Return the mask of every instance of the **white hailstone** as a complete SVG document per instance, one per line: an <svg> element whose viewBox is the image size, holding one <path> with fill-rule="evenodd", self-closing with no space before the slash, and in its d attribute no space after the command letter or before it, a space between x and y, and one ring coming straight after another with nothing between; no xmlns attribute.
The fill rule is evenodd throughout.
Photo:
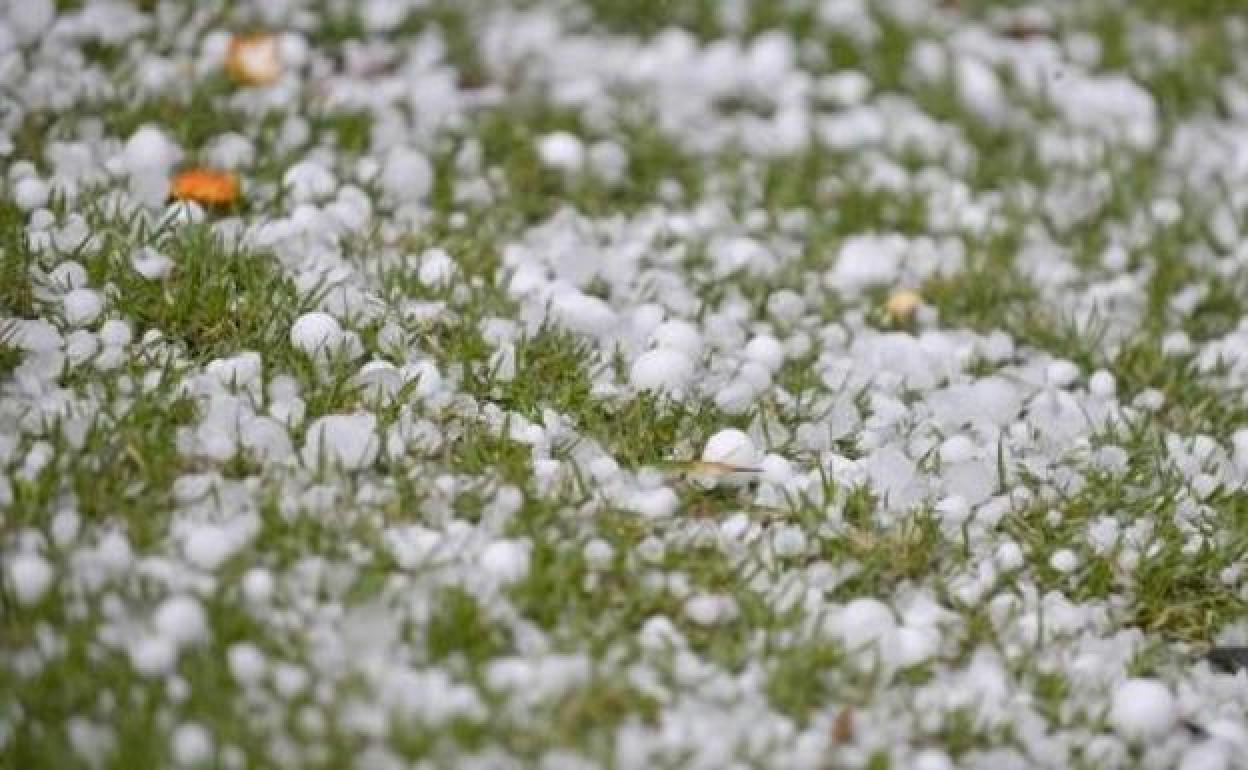
<svg viewBox="0 0 1248 770"><path fill-rule="evenodd" d="M416 382L415 394L420 397L427 398L441 391L444 379L435 362L426 359L404 365L400 370L404 377L405 383Z"/></svg>
<svg viewBox="0 0 1248 770"><path fill-rule="evenodd" d="M1219 718L1208 722L1204 726L1210 737L1219 744L1227 747L1243 755L1248 755L1248 727L1240 720L1232 718Z"/></svg>
<svg viewBox="0 0 1248 770"><path fill-rule="evenodd" d="M694 324L681 320L669 320L658 325L651 334L650 341L653 346L660 348L667 348L682 351L692 360L697 360L701 357L703 346L702 335Z"/></svg>
<svg viewBox="0 0 1248 770"><path fill-rule="evenodd" d="M758 392L753 385L741 379L737 379L716 391L714 399L716 407L725 413L731 415L739 415L745 413L754 402Z"/></svg>
<svg viewBox="0 0 1248 770"><path fill-rule="evenodd" d="M1135 678L1126 680L1117 687L1112 696L1109 717L1110 723L1118 733L1131 740L1143 740L1159 737L1173 728L1178 716L1176 701L1169 688L1156 679Z"/></svg>
<svg viewBox="0 0 1248 770"><path fill-rule="evenodd" d="M295 203L313 202L326 199L333 195L338 185L333 173L316 161L304 160L290 167L283 176L283 186L288 189Z"/></svg>
<svg viewBox="0 0 1248 770"><path fill-rule="evenodd" d="M894 632L896 624L892 610L886 604L876 599L859 597L842 608L837 618L837 633L847 647L857 648L882 642Z"/></svg>
<svg viewBox="0 0 1248 770"><path fill-rule="evenodd" d="M343 331L337 319L327 313L317 311L302 314L292 326L289 339L295 348L311 356L322 356L338 349L343 339Z"/></svg>
<svg viewBox="0 0 1248 770"><path fill-rule="evenodd" d="M133 560L133 551L125 535L121 532L113 531L102 536L97 546L97 556L104 567L114 574L120 574L131 567Z"/></svg>
<svg viewBox="0 0 1248 770"><path fill-rule="evenodd" d="M645 303L632 308L629 314L629 328L636 333L639 338L644 338L648 336L662 323L666 313L663 307L654 303Z"/></svg>
<svg viewBox="0 0 1248 770"><path fill-rule="evenodd" d="M778 529L772 536L772 549L778 557L794 557L804 555L807 545L807 538L801 527L794 525L787 525Z"/></svg>
<svg viewBox="0 0 1248 770"><path fill-rule="evenodd" d="M748 515L743 512L739 512L730 516L721 523L719 527L719 532L722 538L728 542L739 541L752 531L752 523Z"/></svg>
<svg viewBox="0 0 1248 770"><path fill-rule="evenodd" d="M89 767L98 767L100 758L111 755L116 750L116 738L112 729L106 725L93 722L82 717L71 717L67 723L67 733L70 745L77 756Z"/></svg>
<svg viewBox="0 0 1248 770"><path fill-rule="evenodd" d="M672 489L660 486L652 488L637 490L630 494L623 503L623 507L648 518L664 518L672 516L679 507L679 499Z"/></svg>
<svg viewBox="0 0 1248 770"><path fill-rule="evenodd" d="M1045 371L1046 380L1048 384L1058 388L1065 388L1070 386L1078 379L1079 369L1074 363L1066 360L1057 360L1048 364Z"/></svg>
<svg viewBox="0 0 1248 770"><path fill-rule="evenodd" d="M491 543L482 551L480 558L480 567L501 583L514 583L527 575L530 561L529 550L524 544L511 540L499 540Z"/></svg>
<svg viewBox="0 0 1248 770"><path fill-rule="evenodd" d="M206 571L213 571L220 567L233 553L235 545L228 533L221 527L209 524L196 527L185 538L183 548L184 555L193 566Z"/></svg>
<svg viewBox="0 0 1248 770"><path fill-rule="evenodd" d="M957 434L943 441L939 449L939 456L942 463L954 464L965 462L973 458L975 449L973 442L965 435Z"/></svg>
<svg viewBox="0 0 1248 770"><path fill-rule="evenodd" d="M640 391L644 390L659 391L675 394L683 392L693 377L694 370L693 363L684 352L675 349L657 348L644 353L635 360L630 370L630 382L634 388Z"/></svg>
<svg viewBox="0 0 1248 770"><path fill-rule="evenodd" d="M586 153L584 145L581 139L570 133L562 131L556 131L541 137L538 143L538 153L543 164L549 167L568 173L579 171L584 166Z"/></svg>
<svg viewBox="0 0 1248 770"><path fill-rule="evenodd" d="M382 360L373 360L364 364L353 378L354 384L361 388L364 394L370 398L389 398L398 392L404 382L402 376L395 364Z"/></svg>
<svg viewBox="0 0 1248 770"><path fill-rule="evenodd" d="M51 585L55 575L54 568L38 554L25 552L12 558L7 567L8 581L19 603L26 606L34 605L44 596Z"/></svg>
<svg viewBox="0 0 1248 770"><path fill-rule="evenodd" d="M88 326L98 319L104 308L104 298L100 292L85 288L77 288L67 293L62 300L65 319L68 324L75 327Z"/></svg>
<svg viewBox="0 0 1248 770"><path fill-rule="evenodd" d="M584 559L591 569L602 570L609 568L614 557L614 549L608 542L600 538L594 538L585 545L583 552Z"/></svg>
<svg viewBox="0 0 1248 770"><path fill-rule="evenodd" d="M1072 572L1078 567L1079 561L1077 556L1073 550L1065 548L1056 551L1051 555L1049 563L1052 568L1064 574Z"/></svg>
<svg viewBox="0 0 1248 770"><path fill-rule="evenodd" d="M105 345L116 347L121 347L127 345L132 341L133 335L130 325L124 320L110 319L102 324L98 332L99 340Z"/></svg>
<svg viewBox="0 0 1248 770"><path fill-rule="evenodd" d="M1192 746L1184 752L1177 766L1178 770L1230 770L1230 759L1226 747L1216 742L1206 742Z"/></svg>
<svg viewBox="0 0 1248 770"><path fill-rule="evenodd" d="M49 185L37 176L29 176L19 179L13 186L13 200L22 210L28 212L43 206L48 202L50 195Z"/></svg>
<svg viewBox="0 0 1248 770"><path fill-rule="evenodd" d="M730 619L735 609L731 599L726 597L710 595L699 595L688 598L684 605L684 611L687 617L696 624L706 627L715 625L722 620Z"/></svg>
<svg viewBox="0 0 1248 770"><path fill-rule="evenodd" d="M893 663L903 668L927 662L936 656L939 651L941 639L938 630L926 626L919 628L904 626L897 629L891 638L890 650L894 658Z"/></svg>
<svg viewBox="0 0 1248 770"><path fill-rule="evenodd" d="M171 640L179 646L192 644L201 640L206 636L208 629L205 613L199 601L192 597L183 595L167 598L156 610L153 617L153 626L163 637Z"/></svg>
<svg viewBox="0 0 1248 770"><path fill-rule="evenodd" d="M1193 350L1193 344L1189 335L1185 332L1181 330L1175 330L1164 335L1161 342L1161 350L1164 356L1182 356L1190 354Z"/></svg>
<svg viewBox="0 0 1248 770"><path fill-rule="evenodd" d="M964 498L958 495L951 495L938 501L934 506L934 510L940 517L942 521L951 526L959 526L971 516L971 507Z"/></svg>
<svg viewBox="0 0 1248 770"><path fill-rule="evenodd" d="M955 770L955 766L951 758L943 751L933 748L928 748L917 752L908 767L912 770Z"/></svg>
<svg viewBox="0 0 1248 770"><path fill-rule="evenodd" d="M377 432L377 419L373 414L365 412L326 416L316 419L308 428L302 455L305 465L314 466L323 458L330 463L349 471L361 470L372 466L380 450L380 439Z"/></svg>
<svg viewBox="0 0 1248 770"><path fill-rule="evenodd" d="M1248 471L1248 428L1242 428L1235 431L1231 436L1232 452L1232 458L1237 467L1242 471Z"/></svg>
<svg viewBox="0 0 1248 770"><path fill-rule="evenodd" d="M74 260L66 260L57 265L48 275L49 283L61 291L68 291L74 289L87 287L89 280L88 274L84 266Z"/></svg>
<svg viewBox="0 0 1248 770"><path fill-rule="evenodd" d="M172 640L164 636L158 634L142 636L127 644L127 653L132 667L139 676L154 677L166 675L173 670L177 660L177 647Z"/></svg>
<svg viewBox="0 0 1248 770"><path fill-rule="evenodd" d="M625 149L615 142L609 141L600 141L593 144L590 148L588 158L590 166L597 175L609 183L616 183L623 179L628 169L629 157Z"/></svg>
<svg viewBox="0 0 1248 770"><path fill-rule="evenodd" d="M787 324L794 324L805 314L806 303L803 297L798 293L790 289L781 289L769 295L767 302L767 313L778 321Z"/></svg>
<svg viewBox="0 0 1248 770"><path fill-rule="evenodd" d="M256 154L255 146L246 136L233 132L228 132L218 136L210 142L204 151L204 159L213 167L226 170L237 170L251 166L254 162Z"/></svg>
<svg viewBox="0 0 1248 770"><path fill-rule="evenodd" d="M141 247L131 258L131 265L135 271L145 278L152 280L157 280L165 277L172 271L174 264L172 259L149 247Z"/></svg>
<svg viewBox="0 0 1248 770"><path fill-rule="evenodd" d="M79 364L89 360L98 352L100 346L96 335L89 331L79 329L67 335L65 353L71 363Z"/></svg>
<svg viewBox="0 0 1248 770"><path fill-rule="evenodd" d="M778 485L785 485L793 479L794 473L792 465L788 459L776 454L767 454L762 459L759 466L762 472L761 479L766 482Z"/></svg>
<svg viewBox="0 0 1248 770"><path fill-rule="evenodd" d="M551 310L554 319L570 330L576 332L589 335L600 335L611 331L616 325L617 317L611 307L601 299L570 289L558 293L552 301Z"/></svg>
<svg viewBox="0 0 1248 770"><path fill-rule="evenodd" d="M50 533L55 544L63 548L69 546L78 536L81 526L81 520L77 513L71 510L63 510L54 515L50 527Z"/></svg>
<svg viewBox="0 0 1248 770"><path fill-rule="evenodd" d="M783 365L785 358L785 349L776 338L769 335L759 335L750 340L744 351L746 358L763 366L772 374L778 372Z"/></svg>
<svg viewBox="0 0 1248 770"><path fill-rule="evenodd" d="M1116 382L1114 376L1109 372L1102 369L1094 373L1089 379L1089 390L1091 394L1100 398L1109 398L1115 395L1116 391Z"/></svg>
<svg viewBox="0 0 1248 770"><path fill-rule="evenodd" d="M820 96L834 102L840 107L850 107L862 103L870 93L872 85L868 77L859 71L853 70L846 70L823 76L820 80L818 86Z"/></svg>
<svg viewBox="0 0 1248 770"><path fill-rule="evenodd" d="M244 574L241 583L242 595L247 602L254 604L266 604L272 596L274 589L274 580L271 573L267 569L260 567L253 567Z"/></svg>
<svg viewBox="0 0 1248 770"><path fill-rule="evenodd" d="M718 237L712 239L708 247L708 255L712 262L714 275L718 277L726 277L744 269L751 268L756 271L768 269L768 265L774 264L774 258L767 248L754 239L746 237Z"/></svg>
<svg viewBox="0 0 1248 770"><path fill-rule="evenodd" d="M1115 272L1119 272L1126 269L1129 265L1130 261L1130 254L1121 244L1111 244L1103 253L1101 259L1102 265L1108 270Z"/></svg>
<svg viewBox="0 0 1248 770"><path fill-rule="evenodd" d="M456 266L454 261L444 249L433 248L426 251L421 255L418 277L422 285L431 288L443 287L451 283L455 275Z"/></svg>
<svg viewBox="0 0 1248 770"><path fill-rule="evenodd" d="M1016 542L1010 541L1000 543L995 552L994 557L998 567L1003 571L1012 571L1021 568L1025 561L1023 552L1020 546Z"/></svg>
<svg viewBox="0 0 1248 770"><path fill-rule="evenodd" d="M1004 117L1007 107L1005 92L997 75L990 66L976 58L964 57L958 60L955 72L957 90L960 103L972 114L981 120L994 124L999 123Z"/></svg>
<svg viewBox="0 0 1248 770"><path fill-rule="evenodd" d="M397 203L418 202L425 199L433 189L435 169L426 156L413 148L400 145L391 148L387 153L380 172L380 183L384 193Z"/></svg>
<svg viewBox="0 0 1248 770"><path fill-rule="evenodd" d="M56 6L53 0L22 0L20 5L13 4L8 7L9 12L6 20L16 38L23 42L35 42L48 28L55 21L57 12Z"/></svg>
<svg viewBox="0 0 1248 770"><path fill-rule="evenodd" d="M756 468L761 460L760 453L748 435L737 429L724 429L714 434L708 439L701 456L702 461L725 464L745 468Z"/></svg>
<svg viewBox="0 0 1248 770"><path fill-rule="evenodd" d="M163 130L155 126L146 125L139 128L127 141L123 150L123 162L126 170L133 175L151 176L165 175L169 169L181 159L182 151Z"/></svg>
<svg viewBox="0 0 1248 770"><path fill-rule="evenodd" d="M204 727L195 723L184 723L175 729L171 738L171 744L172 754L175 762L181 765L200 765L210 761L214 750L212 737Z"/></svg>
<svg viewBox="0 0 1248 770"><path fill-rule="evenodd" d="M830 275L831 286L839 291L854 292L870 287L894 284L901 262L904 240L896 236L859 235L850 237L842 244L835 266Z"/></svg>
<svg viewBox="0 0 1248 770"><path fill-rule="evenodd" d="M263 679L267 671L267 661L264 654L255 645L245 642L239 642L230 646L227 652L227 663L232 676L238 684L245 686L253 685Z"/></svg>
<svg viewBox="0 0 1248 770"><path fill-rule="evenodd" d="M238 429L238 443L256 458L263 462L282 462L296 453L284 423L273 417L253 417L244 420Z"/></svg>
<svg viewBox="0 0 1248 770"><path fill-rule="evenodd" d="M1160 410L1165 404L1165 396L1163 392L1155 388L1146 388L1138 393L1134 399L1133 404L1136 408L1149 412L1155 412Z"/></svg>
<svg viewBox="0 0 1248 770"><path fill-rule="evenodd" d="M359 8L359 18L365 28L371 32L383 33L392 31L402 23L408 12L408 4L391 0L365 0Z"/></svg>

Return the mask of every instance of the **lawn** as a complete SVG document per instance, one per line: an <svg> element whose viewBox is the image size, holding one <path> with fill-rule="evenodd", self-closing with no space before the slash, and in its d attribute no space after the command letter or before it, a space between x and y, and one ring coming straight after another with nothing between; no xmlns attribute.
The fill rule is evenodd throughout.
<svg viewBox="0 0 1248 770"><path fill-rule="evenodd" d="M1248 7L1238 1L748 0L9 0L0 21L0 768L363 768L596 770L1248 768L1248 614Z"/></svg>

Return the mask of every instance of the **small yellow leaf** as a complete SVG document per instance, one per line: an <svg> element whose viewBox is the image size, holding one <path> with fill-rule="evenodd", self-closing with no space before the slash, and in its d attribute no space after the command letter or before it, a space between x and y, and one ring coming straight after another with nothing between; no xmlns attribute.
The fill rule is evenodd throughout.
<svg viewBox="0 0 1248 770"><path fill-rule="evenodd" d="M236 35L230 41L225 64L227 73L236 81L245 85L258 86L270 84L280 77L282 70L282 65L279 41L275 36L266 34Z"/></svg>
<svg viewBox="0 0 1248 770"><path fill-rule="evenodd" d="M885 310L890 320L894 323L905 323L911 320L922 302L921 296L913 290L904 289L894 292L885 303Z"/></svg>

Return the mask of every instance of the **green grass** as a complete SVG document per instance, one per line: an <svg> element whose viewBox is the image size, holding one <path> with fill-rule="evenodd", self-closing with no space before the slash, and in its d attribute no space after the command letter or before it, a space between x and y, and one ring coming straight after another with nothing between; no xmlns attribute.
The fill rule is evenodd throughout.
<svg viewBox="0 0 1248 770"><path fill-rule="evenodd" d="M753 157L736 145L704 154L665 132L644 98L621 94L609 115L588 116L525 84L523 73L492 71L482 39L484 4L436 2L412 10L391 33L371 33L351 4L324 1L305 31L320 63L339 68L354 45L438 36L460 87L503 86L502 104L474 110L427 148L438 174L425 219L388 233L379 207L371 231L342 236L341 256L380 297L385 316L357 327L365 354L320 367L289 344L292 321L325 298L301 294L276 256L221 236L213 225L235 215L248 222L289 212L280 189L188 227L114 215L95 203L97 190L52 202L54 216L83 213L97 239L68 253L38 252L27 232L28 214L0 195L0 318L59 318L59 300L33 280L63 259L75 259L108 298L105 317L129 320L137 343L121 368L70 367L46 385L88 412L22 434L7 471L12 499L0 513L0 557L71 506L88 534L117 528L141 557L176 556L174 483L186 474L213 474L257 504L260 532L217 571L205 603L213 638L183 654L177 667L191 694L176 703L165 683L137 677L123 650L100 642L105 600L58 582L42 602L26 607L0 582L0 658L15 662L51 632L64 644L33 674L0 664L0 719L20 710L24 718L0 745L0 768L81 767L63 727L75 715L112 725L118 750L101 761L106 768L170 767L169 727L198 720L257 767L274 765L266 722L250 708L225 659L230 643L251 640L277 661L311 665L317 651L290 596L337 607L322 619L330 630L364 607L391 613L407 665L439 669L482 695L486 717L456 716L437 726L394 717L386 742L402 760L447 766L471 752L506 751L535 766L554 747L609 759L622 724L661 728L685 687L670 653L643 650L637 640L649 620L668 617L699 661L730 677L747 673L770 709L802 729L820 730L843 708L868 721L886 699L939 681L986 648L1002 654L1010 687L1024 692L1052 729L1104 729L1104 714L1068 711L1087 686L1037 650L1011 651L987 601L964 605L950 587L991 555L924 505L884 523L872 489L830 481L775 508L755 504L752 487L705 490L672 475L680 513L659 522L616 507L582 468L549 485L534 478L534 448L509 436L517 416L540 425L552 410L630 473L695 459L714 431L761 424L788 434L843 397L869 417L869 390L844 394L823 381L823 368L843 351L817 334L820 323L884 330L923 333L925 321L894 325L880 310L891 287L840 297L822 282L842 242L859 233L931 236L933 210L922 194L889 192L872 183L877 156L812 146L788 156ZM1208 435L1224 447L1248 418L1248 403L1226 367L1204 372L1193 356L1163 353L1165 335L1180 329L1199 347L1235 331L1245 313L1248 279L1207 233L1208 214L1229 195L1179 184L1161 152L1111 147L1096 170L1045 165L1034 142L1036 129L1058 125L1048 106L1028 103L1003 71L1003 84L1021 119L996 127L966 114L952 82L917 83L907 62L920 40L944 38L938 22L901 20L873 7L874 38L865 42L821 21L812 3L747 3L740 19L713 2L590 0L560 15L573 29L647 39L679 26L703 43L727 35L748 43L771 29L793 35L814 76L855 68L870 76L874 93L907 100L968 144L967 191L1002 199L985 232L961 232L966 264L926 278L916 287L942 328L1009 334L1018 347L1013 361L970 363L966 374L981 377L1046 354L1114 374L1122 404L1153 388L1165 397L1160 410L1090 436L1091 447L1121 446L1129 460L1121 475L1085 467L1080 489L1056 495L1045 480L1009 469L1004 492L1020 486L1034 497L1007 510L990 537L1008 537L1022 547L1025 565L999 577L986 596L1062 596L1106 608L1113 626L1146 634L1126 673L1178 677L1196 650L1248 615L1241 589L1221 577L1248 550L1248 492L1215 489L1187 527L1192 491L1172 465L1166 437ZM627 356L547 323L517 336L515 378L493 370L483 322L518 314L503 268L506 248L565 208L585 218L587 240L611 241L626 224L645 218L671 181L681 190L676 208L714 202L737 230L795 256L772 275L715 275L704 237L662 232L642 250L647 268L670 246L687 250L680 269L705 317L741 299L757 323L779 289L807 298L812 351L785 362L774 388L741 416L721 413L709 392L680 402L652 394L599 398L595 384L628 382ZM12 154L49 173L48 143L77 137L87 119L121 142L147 123L164 127L196 163L210 140L230 130L254 139L258 163L245 174L253 190L278 184L286 168L316 146L337 152L342 181L385 138L392 114L320 107L312 90L297 97L311 134L301 146L277 148L284 112L244 113L226 77L212 73L165 94L140 96L128 84L148 47L169 44L154 34L130 45L82 44L83 58L115 81L115 91L72 109L33 107L11 121ZM289 432L297 449L315 417L370 407L385 431L402 420L430 420L444 440L435 451L383 458L366 473L264 466L243 453L219 463L178 450L203 408L182 386L206 362L246 351L262 353L266 377L294 376L308 417ZM1056 10L1055 39L1088 30L1102 44L1098 72L1127 72L1157 98L1163 143L1188 119L1226 118L1221 80L1235 71L1236 40L1220 17L1245 10L1234 0L1091 2ZM896 602L921 589L958 616L938 660L898 671L858 669L856 654L822 632L814 609L870 596ZM498 590L443 581L440 567L401 568L382 532L388 525L447 530L452 518L529 544L529 571ZM1126 331L1073 323L1064 300L1114 276L1100 258L1158 198L1173 196L1184 208L1178 223L1146 227L1127 268L1142 284L1140 316ZM536 632L549 653L584 653L590 680L528 709L513 709L485 685L491 662L532 651ZM369 744L313 692L277 706L303 766L347 767ZM384 404L371 403L353 379L365 359L431 360L462 398L452 405L421 399L412 385ZM544 166L536 143L555 130L618 144L629 160L621 180L560 173ZM1019 742L1007 729L986 729L971 710L956 710L912 736L912 746L940 745L956 760ZM1100 171L1112 180L1103 206L1065 230L1026 202L1029 194ZM782 558L718 547L718 524L740 511L765 531L796 525L808 539L808 552ZM1097 554L1087 530L1099 517L1154 522L1153 538L1132 569L1122 568L1123 543ZM34 398L14 377L33 356L0 337L0 434L8 436ZM1043 288L1019 255L1042 234L1078 269L1071 286ZM494 199L482 205L457 202L456 153L477 141ZM732 598L738 615L707 629L686 616L684 596L654 583ZM829 567L840 577L807 606L778 602L776 580ZM150 576L106 588L139 623L170 589ZM1149 24L1165 24L1187 47L1166 62L1133 51L1134 37ZM252 566L269 568L280 583L274 609L248 607L239 583ZM430 247L448 251L458 272L450 286L424 286L412 258ZM769 116L770 99L738 92L715 105L723 116ZM167 278L143 279L130 263L140 247L155 248L175 262ZM911 175L940 169L943 159L888 147L878 152ZM773 448L804 470L830 461L778 433ZM964 0L941 13L953 20L989 19L1006 4ZM359 673L332 681L338 699L373 697ZM888 748L862 752L856 764L878 769L903 765ZM829 450L851 460L871 450L857 430ZM75 553L48 540L42 551L63 577ZM488 430L466 399L515 416ZM524 502L506 517L494 505L504 485L520 490ZM604 539L616 554L607 565L590 565L584 546ZM227 3L216 23L233 30L256 22ZM443 303L433 320L412 321L404 302ZM1206 293L1189 313L1176 311L1171 299L1192 286ZM322 735L298 725L300 709L314 709L328 721ZM335 496L325 510L305 511L310 483ZM1064 547L1078 554L1079 568L1066 575L1049 562ZM47 449L50 459L40 473L18 474L22 462ZM385 324L403 329L403 350L381 345ZM629 677L634 665L656 674L658 694ZM661 557L641 557L653 540L669 541ZM621 301L604 279L586 291ZM779 224L790 213L807 217L800 229ZM453 567L473 576L475 551ZM773 323L748 333L788 333ZM829 504L842 520L829 530Z"/></svg>

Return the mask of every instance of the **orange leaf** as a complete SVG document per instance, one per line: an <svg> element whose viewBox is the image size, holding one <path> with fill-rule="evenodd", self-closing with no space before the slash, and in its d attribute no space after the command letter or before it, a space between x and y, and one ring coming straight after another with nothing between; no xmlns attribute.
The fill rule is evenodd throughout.
<svg viewBox="0 0 1248 770"><path fill-rule="evenodd" d="M229 172L198 168L182 172L175 176L171 184L171 196L178 200L193 201L205 206L216 207L224 207L236 203L240 196L240 184L237 175Z"/></svg>

